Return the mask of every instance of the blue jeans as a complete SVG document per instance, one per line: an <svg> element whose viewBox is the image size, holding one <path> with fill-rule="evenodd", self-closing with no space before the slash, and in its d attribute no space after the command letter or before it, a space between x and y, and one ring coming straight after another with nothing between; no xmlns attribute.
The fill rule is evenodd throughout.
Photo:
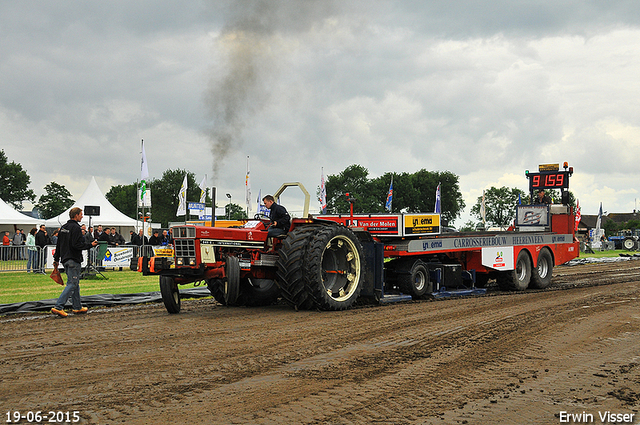
<svg viewBox="0 0 640 425"><path fill-rule="evenodd" d="M267 237L274 237L284 235L288 232L287 231L283 229L271 226L270 228L269 226Z"/></svg>
<svg viewBox="0 0 640 425"><path fill-rule="evenodd" d="M38 268L38 251L34 249L35 250L28 250L27 271L28 273L31 269L35 273Z"/></svg>
<svg viewBox="0 0 640 425"><path fill-rule="evenodd" d="M68 260L64 264L65 272L67 275L67 283L56 303L55 308L59 310L63 309L70 296L72 300L72 308L79 311L82 307L79 289L79 279L81 272L81 264L76 262L73 260Z"/></svg>

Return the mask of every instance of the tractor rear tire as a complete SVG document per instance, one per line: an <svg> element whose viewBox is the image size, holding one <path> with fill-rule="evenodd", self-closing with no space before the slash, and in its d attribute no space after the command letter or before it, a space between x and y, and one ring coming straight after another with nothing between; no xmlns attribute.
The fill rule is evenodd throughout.
<svg viewBox="0 0 640 425"><path fill-rule="evenodd" d="M515 270L500 272L497 277L498 286L503 290L511 290L522 291L528 288L531 278L532 270L532 266L530 258L528 254L525 250L521 250L517 257Z"/></svg>
<svg viewBox="0 0 640 425"><path fill-rule="evenodd" d="M297 227L288 233L287 237L283 241L282 246L278 253L279 257L277 263L278 269L276 282L280 290L280 294L287 303L297 309L308 309L313 308L314 304L312 299L307 291L305 284L303 266L310 240L320 226L314 225Z"/></svg>
<svg viewBox="0 0 640 425"><path fill-rule="evenodd" d="M551 282L552 272L554 265L552 256L548 249L543 248L538 256L537 267L532 268L532 270L530 286L538 289L545 289Z"/></svg>
<svg viewBox="0 0 640 425"><path fill-rule="evenodd" d="M161 295L164 304L169 314L176 314L180 312L181 307L181 303L179 291L176 283L173 277L167 276L160 276L159 281Z"/></svg>
<svg viewBox="0 0 640 425"><path fill-rule="evenodd" d="M352 306L356 301L362 289L364 277L364 260L363 249L356 235L349 229L343 226L331 225L317 229L308 248L304 263L304 269L305 283L316 307L321 310L343 310Z"/></svg>
<svg viewBox="0 0 640 425"><path fill-rule="evenodd" d="M630 251L635 250L637 245L637 242L631 237L627 237L622 241L622 245L625 250Z"/></svg>
<svg viewBox="0 0 640 425"><path fill-rule="evenodd" d="M433 292L428 271L424 262L420 260L415 260L411 266L409 274L402 274L398 275L398 285L401 291L411 295L413 299L420 299L427 293Z"/></svg>

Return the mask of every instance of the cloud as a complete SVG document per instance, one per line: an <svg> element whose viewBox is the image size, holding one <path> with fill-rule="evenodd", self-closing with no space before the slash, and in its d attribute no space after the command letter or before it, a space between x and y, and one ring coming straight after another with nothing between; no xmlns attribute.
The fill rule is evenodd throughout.
<svg viewBox="0 0 640 425"><path fill-rule="evenodd" d="M459 175L468 211L483 188L506 185L527 188L522 172L543 163L568 161L575 169L572 188L585 210L596 209L602 199L609 211L627 211L638 196L639 115L640 7L633 2L492 2L468 1L350 2L258 0L243 2L72 2L3 3L0 7L0 126L0 145L11 159L21 163L32 176L32 186L38 195L50 180L65 183L77 199L93 174L101 185L133 183L139 176L139 142L144 138L152 178L168 169L185 168L201 176L216 171L215 186L243 200L246 155L250 156L253 191L273 192L285 181L302 181L314 195L322 167L328 176L356 163L368 168L373 178L390 171L449 170Z"/></svg>

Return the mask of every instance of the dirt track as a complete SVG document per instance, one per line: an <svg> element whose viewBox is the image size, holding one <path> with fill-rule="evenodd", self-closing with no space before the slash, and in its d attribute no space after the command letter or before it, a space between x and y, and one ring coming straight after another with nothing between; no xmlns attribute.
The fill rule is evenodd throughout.
<svg viewBox="0 0 640 425"><path fill-rule="evenodd" d="M182 314L169 316L161 304L130 307L94 309L87 315L61 319L41 314L0 317L0 413L4 423L7 411L79 412L82 423L341 424L560 424L568 414L591 413L594 423L601 423L598 413L634 414L632 424L640 421L640 262L555 268L554 286L570 289L361 308L343 312L296 312L282 305L263 308L225 308L210 300L183 301Z"/></svg>

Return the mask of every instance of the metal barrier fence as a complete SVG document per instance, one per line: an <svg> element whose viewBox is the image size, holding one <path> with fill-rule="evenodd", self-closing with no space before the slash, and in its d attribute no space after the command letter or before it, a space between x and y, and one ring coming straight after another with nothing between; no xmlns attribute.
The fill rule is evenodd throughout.
<svg viewBox="0 0 640 425"><path fill-rule="evenodd" d="M52 265L52 254L54 246L48 246L43 249L39 247L15 246L8 246L0 245L0 272L12 271L10 272L23 271L41 273L46 273L46 269L51 269ZM120 264L116 266L110 265L103 265L104 259L98 257L100 246L88 250L86 259L87 263L97 267L118 270L128 267L128 264ZM149 245L142 246L132 245L125 245L119 248L123 248L132 251L127 253L126 258L136 258L142 255L150 256L154 256L154 248ZM112 248L116 247L108 247L106 249Z"/></svg>
<svg viewBox="0 0 640 425"><path fill-rule="evenodd" d="M44 258L44 251L39 247L15 246L8 246L0 245L0 271L23 271L44 273L43 267L45 263Z"/></svg>

